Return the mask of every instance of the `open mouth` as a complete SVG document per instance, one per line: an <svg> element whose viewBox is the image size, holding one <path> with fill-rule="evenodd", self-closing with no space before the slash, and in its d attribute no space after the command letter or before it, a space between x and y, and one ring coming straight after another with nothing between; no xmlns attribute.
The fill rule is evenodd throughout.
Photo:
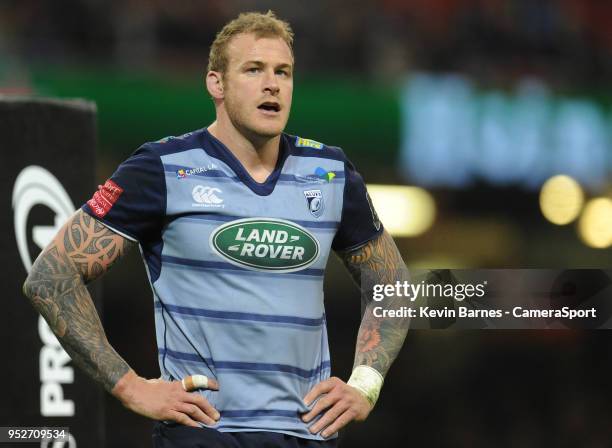
<svg viewBox="0 0 612 448"><path fill-rule="evenodd" d="M258 109L263 110L269 112L279 112L281 108L279 103L272 102L265 102L258 106Z"/></svg>

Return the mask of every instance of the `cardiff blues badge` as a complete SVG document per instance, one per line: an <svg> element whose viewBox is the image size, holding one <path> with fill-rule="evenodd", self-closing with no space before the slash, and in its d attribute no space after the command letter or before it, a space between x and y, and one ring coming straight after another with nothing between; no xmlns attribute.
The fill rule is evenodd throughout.
<svg viewBox="0 0 612 448"><path fill-rule="evenodd" d="M305 190L304 194L307 201L308 208L310 212L314 217L318 218L322 215L324 208L324 203L322 194L321 190Z"/></svg>

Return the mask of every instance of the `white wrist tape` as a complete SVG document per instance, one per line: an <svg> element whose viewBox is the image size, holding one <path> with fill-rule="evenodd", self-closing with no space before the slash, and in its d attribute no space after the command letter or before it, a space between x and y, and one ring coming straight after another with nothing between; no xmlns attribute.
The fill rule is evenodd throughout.
<svg viewBox="0 0 612 448"><path fill-rule="evenodd" d="M347 384L355 388L362 393L371 405L373 407L378 399L384 380L382 375L372 367L364 365L360 365L355 367Z"/></svg>

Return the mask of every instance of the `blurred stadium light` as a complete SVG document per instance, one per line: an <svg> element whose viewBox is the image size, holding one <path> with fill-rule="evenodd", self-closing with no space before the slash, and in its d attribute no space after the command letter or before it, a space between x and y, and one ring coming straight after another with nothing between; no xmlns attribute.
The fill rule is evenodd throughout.
<svg viewBox="0 0 612 448"><path fill-rule="evenodd" d="M390 185L368 184L368 190L375 208L383 224L389 233L394 236L411 237L421 235L431 227L435 219L436 211L435 201L431 194L422 188L396 185Z"/></svg>
<svg viewBox="0 0 612 448"><path fill-rule="evenodd" d="M598 197L590 200L585 206L584 210L580 219L578 228L580 237L589 247L603 249L610 247L612 244L612 199L604 197Z"/></svg>
<svg viewBox="0 0 612 448"><path fill-rule="evenodd" d="M565 175L557 175L547 180L542 187L540 194L540 206L543 216L555 225L565 225L570 223L578 217L584 203L584 194L580 185L572 177Z"/></svg>

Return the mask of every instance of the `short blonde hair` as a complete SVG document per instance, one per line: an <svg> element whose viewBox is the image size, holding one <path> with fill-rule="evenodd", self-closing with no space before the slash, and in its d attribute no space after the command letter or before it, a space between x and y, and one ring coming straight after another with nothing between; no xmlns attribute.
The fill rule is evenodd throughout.
<svg viewBox="0 0 612 448"><path fill-rule="evenodd" d="M227 23L217 35L210 49L208 65L207 70L224 73L227 69L228 63L228 58L226 50L228 44L232 38L240 34L246 34L253 33L257 38L268 37L277 37L282 39L286 43L293 54L293 33L290 24L278 18L270 9L266 14L255 12L242 13L235 19Z"/></svg>

